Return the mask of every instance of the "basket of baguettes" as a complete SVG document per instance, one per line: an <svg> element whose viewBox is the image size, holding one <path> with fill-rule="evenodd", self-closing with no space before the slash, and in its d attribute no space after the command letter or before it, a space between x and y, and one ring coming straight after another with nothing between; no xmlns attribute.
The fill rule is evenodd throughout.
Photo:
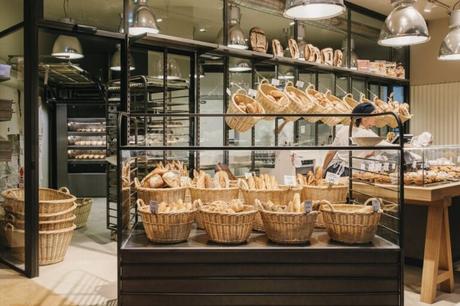
<svg viewBox="0 0 460 306"><path fill-rule="evenodd" d="M211 203L217 201L230 201L239 197L239 189L234 181L230 180L229 175L226 171L221 170L216 172L213 178L208 174L203 171L199 171L194 170L194 177L190 191L191 201L201 200L204 203ZM201 221L199 213L196 216L196 220L198 228L203 229L204 227Z"/></svg>
<svg viewBox="0 0 460 306"><path fill-rule="evenodd" d="M227 113L229 115L241 115L252 114L255 116L229 116L225 117L225 121L229 127L239 132L245 132L252 128L263 116L265 114L265 110L260 103L251 97L247 95L246 90L240 89L232 95L231 100L228 106Z"/></svg>
<svg viewBox="0 0 460 306"><path fill-rule="evenodd" d="M151 242L164 244L179 243L187 240L190 234L195 217L196 207L190 202L186 203L179 199L177 202L161 202L151 201L148 205L141 199L137 200L138 213L141 219L147 237Z"/></svg>
<svg viewBox="0 0 460 306"><path fill-rule="evenodd" d="M323 201L320 208L329 237L333 240L344 243L351 244L362 244L371 242L375 236L383 210L381 208L383 205L382 200L377 198L370 198L363 205L345 204L332 204L327 201ZM368 206L368 204L372 204L372 206Z"/></svg>
<svg viewBox="0 0 460 306"><path fill-rule="evenodd" d="M239 244L244 243L248 240L251 233L257 211L254 206L246 205L240 199L235 199L230 201L216 201L209 203L204 203L200 200L195 201L202 224L211 241L224 244Z"/></svg>
<svg viewBox="0 0 460 306"><path fill-rule="evenodd" d="M149 204L152 201L170 203L178 202L179 200L184 201L187 189L190 185L189 179L183 179L188 177L188 172L186 167L182 162L174 161L164 165L160 162L155 168L140 181L136 177L134 180L138 198L143 200L145 204Z"/></svg>
<svg viewBox="0 0 460 306"><path fill-rule="evenodd" d="M301 244L309 242L315 226L315 222L318 214L319 203L316 203L315 207L313 206L313 202L301 203L299 194L295 194L292 200L282 205L275 204L270 201L266 202L262 202L256 199L256 205L262 218L265 231L267 236L271 241L282 244Z"/></svg>
<svg viewBox="0 0 460 306"><path fill-rule="evenodd" d="M347 198L348 191L348 187L343 181L339 181L334 184L326 181L323 177L323 172L321 167L316 167L314 171L309 171L306 176L299 174L297 176L298 185L302 186L301 199L303 201L309 200L314 201L319 201L324 200L328 201L332 203L345 203ZM324 224L321 212L317 219L316 227L324 227Z"/></svg>
<svg viewBox="0 0 460 306"><path fill-rule="evenodd" d="M246 179L240 179L238 182L239 186L246 204L255 207L256 203L256 199L264 203L270 201L275 204L283 205L291 200L296 193L300 193L301 187L288 186L284 185L279 185L275 177L266 174L262 174L259 176L250 176ZM264 232L263 222L260 214L257 214L254 225L254 230L260 231Z"/></svg>

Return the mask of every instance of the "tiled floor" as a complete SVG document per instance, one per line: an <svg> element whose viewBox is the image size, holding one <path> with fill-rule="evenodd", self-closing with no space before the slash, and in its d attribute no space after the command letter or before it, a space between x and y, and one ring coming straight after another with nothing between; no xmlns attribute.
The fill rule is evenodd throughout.
<svg viewBox="0 0 460 306"><path fill-rule="evenodd" d="M116 242L110 240L110 233L105 227L105 199L96 199L93 205L92 213L88 222L88 227L77 231L74 236L72 243L64 262L55 265L40 267L40 277L32 280L25 278L5 267L0 265L0 306L115 306L117 293L116 282ZM405 275L406 281L405 306L427 305L419 302L421 268L407 266ZM452 294L440 294L434 306L460 306L460 268L458 266L456 276L456 291Z"/></svg>

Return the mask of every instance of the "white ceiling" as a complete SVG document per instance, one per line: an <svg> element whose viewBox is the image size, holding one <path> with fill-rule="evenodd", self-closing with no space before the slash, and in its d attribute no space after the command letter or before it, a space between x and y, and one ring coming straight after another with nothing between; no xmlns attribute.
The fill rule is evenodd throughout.
<svg viewBox="0 0 460 306"><path fill-rule="evenodd" d="M352 3L369 9L380 13L384 15L388 15L391 11L393 7L391 5L391 0L348 0ZM422 13L427 20L432 20L436 19L445 18L448 16L446 9L439 7L434 7L431 13L425 13L424 11L425 5L426 7L427 0L417 0L416 5L417 9ZM440 1L451 7L459 0L442 0Z"/></svg>

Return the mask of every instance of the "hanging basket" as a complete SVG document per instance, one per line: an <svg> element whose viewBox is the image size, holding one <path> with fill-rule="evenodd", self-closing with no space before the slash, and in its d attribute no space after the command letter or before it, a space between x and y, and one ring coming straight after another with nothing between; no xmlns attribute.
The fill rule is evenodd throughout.
<svg viewBox="0 0 460 306"><path fill-rule="evenodd" d="M290 80L286 84L284 91L287 97L289 98L290 102L288 106L284 111L284 113L289 114L307 114L310 110L314 108L315 105L305 93L294 86L294 85ZM287 121L296 121L301 117L283 117Z"/></svg>
<svg viewBox="0 0 460 306"><path fill-rule="evenodd" d="M288 106L290 101L286 94L279 90L275 87L269 84L268 80L264 79L260 82L257 93L256 100L261 104L265 111L265 113L283 113ZM269 94L273 92L281 96L281 98L277 101ZM274 117L264 117L265 120L272 120Z"/></svg>
<svg viewBox="0 0 460 306"><path fill-rule="evenodd" d="M231 114L244 115L249 113L243 110L242 110L236 101L237 99L242 101L242 103L247 104L254 105L257 109L258 113L251 117L246 116L242 117L233 116L225 117L225 121L230 128L242 133L247 131L251 129L263 116L257 116L258 114L262 115L265 114L265 111L260 103L248 96L243 89L239 89L236 93L233 94L227 110L227 114Z"/></svg>

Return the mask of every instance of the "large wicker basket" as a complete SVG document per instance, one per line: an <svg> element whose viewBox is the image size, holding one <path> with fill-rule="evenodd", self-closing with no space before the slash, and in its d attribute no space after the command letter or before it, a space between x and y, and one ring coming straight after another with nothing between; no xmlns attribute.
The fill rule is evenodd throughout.
<svg viewBox="0 0 460 306"><path fill-rule="evenodd" d="M307 200L318 201L322 201L324 200L333 203L345 203L347 199L348 190L348 186L344 185L322 185L320 186L304 185L302 189L301 198L302 202ZM325 227L322 214L320 211L316 223L316 227L323 228Z"/></svg>
<svg viewBox="0 0 460 306"><path fill-rule="evenodd" d="M74 216L75 214L75 210L78 204L74 204L72 207L61 212L48 214L39 214L39 220L40 224L41 222L56 221L70 218ZM24 213L15 213L9 212L9 214L13 216L16 220L23 221L25 220L25 216Z"/></svg>
<svg viewBox="0 0 460 306"><path fill-rule="evenodd" d="M57 230L47 231L39 231L39 265L47 265L57 263L63 261L71 241L76 226L72 225L71 227ZM7 224L5 230L8 242L13 255L19 260L23 262L24 260L24 244L25 234L24 230L16 229L12 224Z"/></svg>
<svg viewBox="0 0 460 306"><path fill-rule="evenodd" d="M296 193L301 193L301 187L281 186L280 185L280 189L268 190L248 190L242 189L241 191L246 205L250 205L255 207L256 199L262 202L266 202L270 201L275 204L280 205L285 205L291 201ZM254 230L264 232L263 220L259 213L257 213L254 224Z"/></svg>
<svg viewBox="0 0 460 306"><path fill-rule="evenodd" d="M246 116L242 117L234 116L225 117L225 121L230 128L242 133L247 131L253 127L262 117L254 115L255 116ZM236 114L243 115L248 114L239 107L235 101L236 97L237 97L251 103L255 103L260 104L260 103L248 96L243 89L239 89L238 91L233 94L227 110L227 114ZM262 110L261 115L265 113L261 105Z"/></svg>
<svg viewBox="0 0 460 306"><path fill-rule="evenodd" d="M295 87L291 81L287 82L284 90L290 101L290 102L284 111L284 113L289 114L306 114L316 106L305 93L301 90ZM284 119L287 121L296 121L301 117L285 117ZM301 100L292 99L290 95L295 95Z"/></svg>
<svg viewBox="0 0 460 306"><path fill-rule="evenodd" d="M148 204L152 201L169 203L176 202L180 200L184 201L187 189L186 187L168 188L155 188L143 187L140 183L136 177L135 180L135 184L137 192L138 199L142 199L144 203Z"/></svg>
<svg viewBox="0 0 460 306"><path fill-rule="evenodd" d="M302 244L308 242L310 239L314 229L316 219L318 215L318 211L313 211L307 214L303 213L275 212L261 210L260 212L263 220L264 226L267 236L271 241L282 244Z"/></svg>
<svg viewBox="0 0 460 306"><path fill-rule="evenodd" d="M68 193L52 189L44 188L39 188L39 214L48 214L59 213L73 207L76 200L76 197ZM5 200L4 205L5 210L8 212L24 214L24 188L15 188L13 189L9 189L2 192L2 196Z"/></svg>
<svg viewBox="0 0 460 306"><path fill-rule="evenodd" d="M173 213L166 213L152 214L148 205L147 205L140 199L137 200L138 209L138 213L141 217L146 235L149 240L155 243L169 244L182 242L187 240L190 234L195 216L196 210L187 212Z"/></svg>
<svg viewBox="0 0 460 306"><path fill-rule="evenodd" d="M190 187L191 201L193 202L199 199L204 203L209 203L220 200L221 201L230 201L236 199L238 199L239 195L239 187L223 188L204 188Z"/></svg>
<svg viewBox="0 0 460 306"><path fill-rule="evenodd" d="M211 241L224 244L238 244L245 243L250 236L257 211L252 207L246 206L249 210L241 213L229 214L199 210L200 218L207 233Z"/></svg>
<svg viewBox="0 0 460 306"><path fill-rule="evenodd" d="M340 204L332 204L328 203L321 206L321 210L328 234L332 240L348 244L361 244L368 243L372 241L376 233L382 212L380 209L378 212L358 212L357 210L361 209L364 205ZM366 204L370 201L368 200Z"/></svg>
<svg viewBox="0 0 460 306"><path fill-rule="evenodd" d="M41 221L39 223L39 231L50 231L68 228L73 226L75 222L76 217L77 216L73 215L69 217L61 220ZM25 221L20 219L16 219L16 217L15 216L11 214L7 214L5 219L6 221L7 222L11 224L17 229L23 230L25 225Z"/></svg>
<svg viewBox="0 0 460 306"><path fill-rule="evenodd" d="M78 229L79 228L86 226L89 215L92 207L93 201L91 198L78 198L76 201L77 207L75 211L76 218L75 223Z"/></svg>
<svg viewBox="0 0 460 306"><path fill-rule="evenodd" d="M288 106L290 102L289 98L282 92L275 87L269 84L268 80L264 79L259 84L257 93L256 97L256 101L257 101L261 104L265 111L265 113L283 113ZM278 92L284 96L277 102L273 102L268 96L271 91L280 91ZM272 120L274 117L265 117L264 119L268 120Z"/></svg>
<svg viewBox="0 0 460 306"><path fill-rule="evenodd" d="M305 93L308 98L313 102L314 106L309 112L313 114L324 114L326 110L325 107L320 104L315 96L316 95L320 93L314 89L314 85L312 84L311 84L305 89ZM310 123L314 123L322 119L320 118L322 117L305 117L304 119Z"/></svg>

